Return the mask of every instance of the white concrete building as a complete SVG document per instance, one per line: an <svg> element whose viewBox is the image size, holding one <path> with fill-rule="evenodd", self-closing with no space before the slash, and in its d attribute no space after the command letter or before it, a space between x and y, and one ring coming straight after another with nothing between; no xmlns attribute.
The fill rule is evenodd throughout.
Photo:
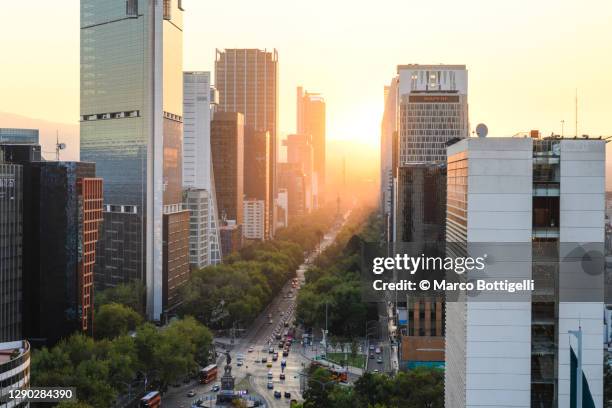
<svg viewBox="0 0 612 408"><path fill-rule="evenodd" d="M251 240L263 240L265 236L265 204L264 200L252 200L248 199L243 201L243 238Z"/></svg>
<svg viewBox="0 0 612 408"><path fill-rule="evenodd" d="M210 132L210 124L215 107L218 103L218 97L215 89L211 87L210 72L193 71L183 73L183 107L184 117L183 160L183 187L186 191L185 196L186 202L192 212L190 220L190 263L199 269L208 265L220 263L222 258L219 231L219 219L214 188L214 181L211 155ZM207 222L205 226L201 223L203 214L207 214ZM206 202L202 200L206 196Z"/></svg>
<svg viewBox="0 0 612 408"><path fill-rule="evenodd" d="M576 340L568 331L582 330L582 368L587 387L583 387L583 401L591 397L595 407L603 408L603 351L601 345L603 330L601 315L603 304L603 273L585 273L582 247L603 251L604 233L604 193L605 143L600 140L580 140L513 138L468 138L448 147L447 241L467 242L467 249L474 245L500 246L497 262L486 267L495 269L502 257L512 255L514 272L528 273L535 282L535 291L520 301L480 301L469 298L447 303L446 322L445 407L570 407L570 389L578 383L572 379L570 344L575 356L579 348ZM554 249L555 262L542 263L537 257L541 248Z"/></svg>

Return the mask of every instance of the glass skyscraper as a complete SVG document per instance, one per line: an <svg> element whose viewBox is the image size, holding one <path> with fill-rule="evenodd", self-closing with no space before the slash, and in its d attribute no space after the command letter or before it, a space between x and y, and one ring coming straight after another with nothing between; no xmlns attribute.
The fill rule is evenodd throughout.
<svg viewBox="0 0 612 408"><path fill-rule="evenodd" d="M274 230L275 211L277 160L278 84L278 54L276 50L271 51L255 49L225 49L216 51L215 70L215 86L219 93L219 101L218 110L222 112L238 112L243 114L245 128L251 128L256 131L268 131L270 135L270 188L268 200L269 222L269 230L273 236ZM217 190L222 187L216 185Z"/></svg>
<svg viewBox="0 0 612 408"><path fill-rule="evenodd" d="M167 0L156 2L144 0L81 0L81 160L95 162L98 173L104 180L104 218L96 266L96 282L101 288L132 280L144 280L147 287L147 313L150 319L158 319L162 313L163 277L162 222L164 207L181 203L182 113L182 9L180 0Z"/></svg>

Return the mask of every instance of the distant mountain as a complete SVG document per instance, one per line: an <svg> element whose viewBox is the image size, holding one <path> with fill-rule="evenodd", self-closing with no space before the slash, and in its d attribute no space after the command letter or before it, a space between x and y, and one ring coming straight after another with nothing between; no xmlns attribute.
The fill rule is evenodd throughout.
<svg viewBox="0 0 612 408"><path fill-rule="evenodd" d="M61 151L60 155L60 159L66 161L72 161L79 160L80 141L79 136L79 123L74 124L53 122L45 120L32 118L10 113L0 112L0 127L39 129L40 139L44 158L51 160L55 160L55 154L56 134L59 134L59 141L66 144L66 149Z"/></svg>

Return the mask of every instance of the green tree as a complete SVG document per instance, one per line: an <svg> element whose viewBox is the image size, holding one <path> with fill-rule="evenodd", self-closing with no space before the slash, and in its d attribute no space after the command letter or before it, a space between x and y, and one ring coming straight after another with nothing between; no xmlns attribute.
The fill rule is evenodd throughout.
<svg viewBox="0 0 612 408"><path fill-rule="evenodd" d="M84 402L78 401L63 401L54 407L57 408L92 408L92 406Z"/></svg>
<svg viewBox="0 0 612 408"><path fill-rule="evenodd" d="M99 291L95 291L95 304L97 308L110 303L118 303L131 308L140 314L144 316L144 303L146 287L141 281L133 281L133 282L117 285L118 286Z"/></svg>
<svg viewBox="0 0 612 408"><path fill-rule="evenodd" d="M142 322L141 316L131 308L118 303L110 303L101 306L95 316L95 320L96 324L94 329L96 338L113 338L127 333L128 331L133 330Z"/></svg>
<svg viewBox="0 0 612 408"><path fill-rule="evenodd" d="M321 367L311 368L308 379L308 388L304 393L304 408L312 408L327 407L332 408L330 398L330 394L335 386L337 387L329 371Z"/></svg>

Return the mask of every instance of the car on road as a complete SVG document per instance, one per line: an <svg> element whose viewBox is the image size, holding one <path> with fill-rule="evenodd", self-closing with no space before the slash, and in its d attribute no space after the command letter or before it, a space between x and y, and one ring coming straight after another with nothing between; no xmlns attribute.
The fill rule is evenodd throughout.
<svg viewBox="0 0 612 408"><path fill-rule="evenodd" d="M269 324L273 324L273 320L271 318L269 321Z"/></svg>
<svg viewBox="0 0 612 408"><path fill-rule="evenodd" d="M370 359L374 359L375 357L375 356L372 352L369 356Z"/></svg>
<svg viewBox="0 0 612 408"><path fill-rule="evenodd" d="M272 359L273 361L277 361L278 359L278 353L274 353Z"/></svg>
<svg viewBox="0 0 612 408"><path fill-rule="evenodd" d="M242 366L243 364L243 360L237 360L237 366Z"/></svg>
<svg viewBox="0 0 612 408"><path fill-rule="evenodd" d="M377 354L380 354L381 352L381 348L377 347L375 350L376 355Z"/></svg>
<svg viewBox="0 0 612 408"><path fill-rule="evenodd" d="M269 389L273 389L274 387L273 383L272 381L268 381L267 384L267 388Z"/></svg>
<svg viewBox="0 0 612 408"><path fill-rule="evenodd" d="M252 346L251 345L248 349L249 354L250 353L254 351L254 347Z"/></svg>
<svg viewBox="0 0 612 408"><path fill-rule="evenodd" d="M274 391L274 398L279 399L280 399L282 395L280 391Z"/></svg>
<svg viewBox="0 0 612 408"><path fill-rule="evenodd" d="M291 398L291 393L287 391L284 392L284 397L288 399Z"/></svg>
<svg viewBox="0 0 612 408"><path fill-rule="evenodd" d="M379 373L379 370L378 369L374 369L373 372L375 373Z"/></svg>
<svg viewBox="0 0 612 408"><path fill-rule="evenodd" d="M374 345L370 345L369 348L370 351L374 351L375 350L375 346Z"/></svg>
<svg viewBox="0 0 612 408"><path fill-rule="evenodd" d="M265 357L262 357L261 362L263 363L267 363L267 357L263 356Z"/></svg>
<svg viewBox="0 0 612 408"><path fill-rule="evenodd" d="M195 396L196 394L197 393L193 390L192 390L187 393L187 397L189 397L190 398Z"/></svg>
<svg viewBox="0 0 612 408"><path fill-rule="evenodd" d="M283 352L283 357L287 357L289 355L289 351L286 349L284 349Z"/></svg>
<svg viewBox="0 0 612 408"><path fill-rule="evenodd" d="M287 360L283 358L281 361L281 367L285 367L287 363L286 361Z"/></svg>
<svg viewBox="0 0 612 408"><path fill-rule="evenodd" d="M378 364L382 364L383 362L382 358L380 357L378 357L377 362Z"/></svg>
<svg viewBox="0 0 612 408"><path fill-rule="evenodd" d="M267 376L267 378L271 380L272 378L273 380L273 375L272 371L268 371Z"/></svg>
<svg viewBox="0 0 612 408"><path fill-rule="evenodd" d="M268 351L270 353L268 354L273 354L275 351L273 347L270 347Z"/></svg>
<svg viewBox="0 0 612 408"><path fill-rule="evenodd" d="M285 380L285 378L286 378L284 373L282 373L279 375L279 379L281 380Z"/></svg>
<svg viewBox="0 0 612 408"><path fill-rule="evenodd" d="M272 367L272 363L270 362L269 362L266 364L267 368L271 368Z"/></svg>
<svg viewBox="0 0 612 408"><path fill-rule="evenodd" d="M220 390L220 386L218 384L214 384L216 385L213 385L212 390L214 392L218 392Z"/></svg>

